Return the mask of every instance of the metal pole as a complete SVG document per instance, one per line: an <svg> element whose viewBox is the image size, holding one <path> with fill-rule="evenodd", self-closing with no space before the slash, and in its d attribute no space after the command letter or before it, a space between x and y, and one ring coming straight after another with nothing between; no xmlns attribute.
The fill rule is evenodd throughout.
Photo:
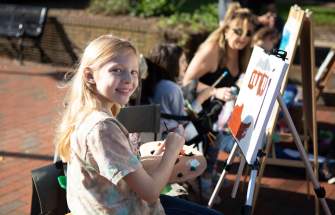
<svg viewBox="0 0 335 215"><path fill-rule="evenodd" d="M250 176L250 179L248 184L247 197L243 212L244 215L250 215L252 211L253 198L254 194L255 187L258 170L257 164L255 164L252 168Z"/></svg>
<svg viewBox="0 0 335 215"><path fill-rule="evenodd" d="M236 177L236 178L232 192L231 197L234 198L236 197L237 190L239 185L241 176L243 172L244 167L246 162L244 157L242 155L241 157L240 164L238 170Z"/></svg>
<svg viewBox="0 0 335 215"><path fill-rule="evenodd" d="M208 207L211 208L213 206L214 200L218 193L223 183L225 175L227 171L227 167L229 170L229 165L234 161L235 155L237 151L238 147L236 142L235 142L230 154L227 160L227 161L226 165L223 170L219 180L215 187L215 188L212 194L208 203Z"/></svg>

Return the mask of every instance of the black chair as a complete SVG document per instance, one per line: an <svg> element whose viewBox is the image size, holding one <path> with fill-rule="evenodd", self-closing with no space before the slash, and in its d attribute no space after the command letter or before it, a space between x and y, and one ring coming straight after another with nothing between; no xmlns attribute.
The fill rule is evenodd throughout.
<svg viewBox="0 0 335 215"><path fill-rule="evenodd" d="M60 162L56 162L58 163L53 163L34 170L32 172L32 194L31 211L31 215L40 215L44 214L53 215L63 215L69 212L67 205L66 198L66 191L60 187L57 180L58 176L64 175L63 169Z"/></svg>
<svg viewBox="0 0 335 215"><path fill-rule="evenodd" d="M147 105L129 106L121 109L121 110L117 117L117 118L125 127L131 133L139 133L143 132L154 133L154 140L157 140L157 134L159 133L160 129L160 106L157 104L149 104L151 105Z"/></svg>

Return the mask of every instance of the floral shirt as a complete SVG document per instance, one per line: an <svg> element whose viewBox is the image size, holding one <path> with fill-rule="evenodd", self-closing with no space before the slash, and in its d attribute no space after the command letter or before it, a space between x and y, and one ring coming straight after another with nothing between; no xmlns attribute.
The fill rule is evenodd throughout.
<svg viewBox="0 0 335 215"><path fill-rule="evenodd" d="M165 214L159 199L155 203L149 204L141 198L127 186L127 184L123 179L126 175L143 167L136 152L136 147L130 144L127 131L116 119L104 112L93 112L85 118L83 122L77 127L71 138L71 158L68 163L67 174L67 200L70 211L74 214L86 215L87 214L108 214L125 215L130 214L138 215L146 214L150 215Z"/></svg>

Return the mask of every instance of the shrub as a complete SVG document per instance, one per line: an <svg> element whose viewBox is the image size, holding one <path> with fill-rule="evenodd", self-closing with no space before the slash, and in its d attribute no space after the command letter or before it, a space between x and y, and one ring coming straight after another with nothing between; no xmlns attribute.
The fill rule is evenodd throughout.
<svg viewBox="0 0 335 215"><path fill-rule="evenodd" d="M163 26L165 25L169 27L174 27L181 26L184 28L188 28L192 31L211 31L215 29L218 25L219 19L218 21L217 5L216 3L212 3L210 4L206 4L202 5L192 13L183 12L174 14L169 17L167 17L161 22Z"/></svg>
<svg viewBox="0 0 335 215"><path fill-rule="evenodd" d="M133 7L132 12L135 15L144 16L142 17L159 16L168 16L177 12L183 5L186 1L187 0L139 0L133 5L136 7Z"/></svg>
<svg viewBox="0 0 335 215"><path fill-rule="evenodd" d="M89 11L93 12L94 13L99 13L109 15L113 15L128 14L130 11L131 6L130 1L126 0L91 0L90 6L89 7Z"/></svg>

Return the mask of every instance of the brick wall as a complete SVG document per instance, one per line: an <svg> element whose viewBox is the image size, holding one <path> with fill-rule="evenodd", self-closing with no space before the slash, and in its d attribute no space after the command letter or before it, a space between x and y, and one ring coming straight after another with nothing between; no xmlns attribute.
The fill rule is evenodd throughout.
<svg viewBox="0 0 335 215"><path fill-rule="evenodd" d="M100 17L92 15L82 16L58 14L51 15L49 14L41 40L41 46L47 57L43 61L57 65L65 65L70 66L74 64L89 41L103 34L111 33L118 36L130 39L133 42L140 52L147 54L155 44L162 40L163 36L153 23L154 22L134 21L135 19L123 17L116 18L108 17ZM28 38L24 43L32 46L24 49L24 55L25 59L33 61L40 61L41 59L39 49L33 46L32 42ZM16 55L15 49L6 38L0 38L0 56L4 56L14 58ZM13 46L18 45L14 39Z"/></svg>

